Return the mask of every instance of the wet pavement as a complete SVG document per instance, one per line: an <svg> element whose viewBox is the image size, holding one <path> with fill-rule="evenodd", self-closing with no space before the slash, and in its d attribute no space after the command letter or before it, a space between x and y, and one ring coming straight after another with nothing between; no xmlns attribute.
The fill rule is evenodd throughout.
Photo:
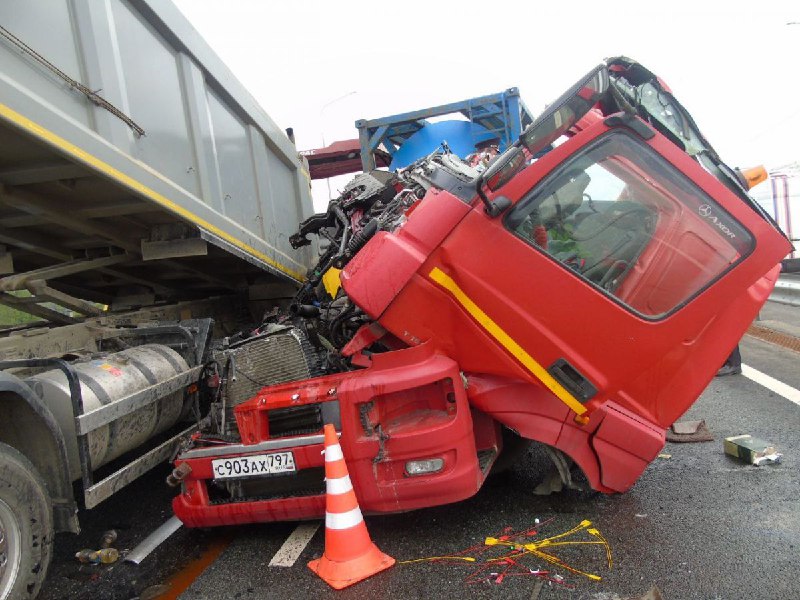
<svg viewBox="0 0 800 600"><path fill-rule="evenodd" d="M542 498L531 493L550 464L536 448L509 472L491 478L475 497L461 503L399 515L366 518L371 535L380 549L399 560L456 553L510 527L516 530L532 528L536 517L545 523L537 528L541 536L556 535L589 518L612 546L614 565L609 571L601 546L568 547L556 553L573 567L603 576L599 582L553 567L573 588L545 584L539 599L612 600L639 596L656 584L666 600L800 598L797 563L800 540L800 470L796 467L800 451L800 407L741 375L715 379L684 418L705 420L715 439L712 443L667 444L663 452L671 457L656 459L629 493L614 496L568 491ZM138 567L122 564L100 567L80 565L71 557L77 550L95 544L105 529L118 528L120 549L131 548L170 515L168 501L172 492L162 484L165 470L135 483L129 491L82 516L82 536L58 535L55 559L41 598L48 600L67 598L100 600L142 598L169 587L153 588L183 576L163 598L198 599L300 598L510 598L531 599L536 581L535 577L507 577L500 583L466 583L475 566L465 563L425 563L399 565L349 589L335 593L306 567L307 561L322 554L323 533L320 529L292 567L268 567L269 562L297 524L289 523L203 531L181 530ZM744 363L800 390L800 353L747 335L741 344ZM785 455L783 464L758 467L746 465L722 453L722 438L745 433L769 440ZM795 324L798 309L769 304L762 313L762 321ZM211 555L210 566L191 562ZM529 559L526 565L548 567Z"/></svg>

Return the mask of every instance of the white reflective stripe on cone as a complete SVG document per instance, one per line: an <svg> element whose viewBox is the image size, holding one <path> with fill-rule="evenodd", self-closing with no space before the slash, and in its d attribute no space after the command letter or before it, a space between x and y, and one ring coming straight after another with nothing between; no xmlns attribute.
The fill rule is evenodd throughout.
<svg viewBox="0 0 800 600"><path fill-rule="evenodd" d="M325 449L325 462L333 462L343 459L343 454L340 445L336 444L337 445L330 446Z"/></svg>
<svg viewBox="0 0 800 600"><path fill-rule="evenodd" d="M345 476L340 478L326 479L327 493L333 495L341 495L354 489L348 474Z"/></svg>
<svg viewBox="0 0 800 600"><path fill-rule="evenodd" d="M326 526L328 529L339 530L347 529L355 526L364 521L359 506L349 511L342 513L334 513L326 512Z"/></svg>

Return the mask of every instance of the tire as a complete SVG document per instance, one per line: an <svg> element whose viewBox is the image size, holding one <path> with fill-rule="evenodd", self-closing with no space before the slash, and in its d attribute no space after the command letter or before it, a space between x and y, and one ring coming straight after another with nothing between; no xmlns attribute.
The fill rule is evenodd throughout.
<svg viewBox="0 0 800 600"><path fill-rule="evenodd" d="M0 443L0 538L0 600L26 600L35 598L39 592L50 561L54 536L51 502L43 480L31 463L19 452L6 444Z"/></svg>

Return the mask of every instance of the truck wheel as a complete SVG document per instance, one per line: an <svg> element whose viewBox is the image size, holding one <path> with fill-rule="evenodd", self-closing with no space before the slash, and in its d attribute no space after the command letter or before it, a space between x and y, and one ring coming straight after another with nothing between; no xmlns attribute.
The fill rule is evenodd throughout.
<svg viewBox="0 0 800 600"><path fill-rule="evenodd" d="M51 556L54 535L51 504L44 482L31 463L19 452L6 444L0 443L0 600L32 599L36 597L44 579Z"/></svg>

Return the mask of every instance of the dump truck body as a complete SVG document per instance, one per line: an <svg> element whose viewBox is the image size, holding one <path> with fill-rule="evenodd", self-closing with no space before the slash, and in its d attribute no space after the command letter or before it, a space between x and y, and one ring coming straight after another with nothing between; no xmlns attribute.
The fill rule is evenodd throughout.
<svg viewBox="0 0 800 600"><path fill-rule="evenodd" d="M212 348L250 323L258 323L265 309L292 298L311 263L311 250L292 248L288 240L297 223L312 213L308 174L291 140L263 111L175 7L165 0L92 2L12 0L0 7L0 304L30 316L0 334L0 539L19 531L0 564L0 598L34 597L46 572L55 531L78 531L77 508L95 506L153 467L166 461L202 417L203 393L197 385ZM80 498L73 497L73 480L82 481Z"/></svg>
<svg viewBox="0 0 800 600"><path fill-rule="evenodd" d="M396 512L458 501L477 492L503 448L504 432L545 444L555 455L575 462L595 491L626 492L664 445L664 432L699 396L769 295L790 242L748 195L734 172L722 162L663 82L634 61L620 57L600 65L550 106L508 150L482 171L443 150L421 159L396 175L373 171L357 177L327 211L304 221L291 242L302 247L315 232L330 241L286 316L277 315L270 326L302 329L328 351L324 376L264 387L251 398L232 398L238 438L225 445L213 430L199 433L176 461L185 476L173 510L187 525L200 526L318 517L325 512L321 426L334 423L362 510L377 513ZM339 293L323 291L324 276L334 268L341 269Z"/></svg>
<svg viewBox="0 0 800 600"><path fill-rule="evenodd" d="M98 279L96 269L63 275L62 287L70 285L87 291L103 304L146 303L148 293L156 301L198 298L245 287L249 275L268 273L273 281L303 279L311 254L290 248L287 233L312 212L307 175L292 143L247 93L171 3L157 0L126 3L10 2L0 8L3 29L0 44L4 67L0 83L0 117L3 152L0 164L4 211L1 242L7 245L15 274L80 258L117 257L117 262L99 267L112 270L115 278Z"/></svg>

